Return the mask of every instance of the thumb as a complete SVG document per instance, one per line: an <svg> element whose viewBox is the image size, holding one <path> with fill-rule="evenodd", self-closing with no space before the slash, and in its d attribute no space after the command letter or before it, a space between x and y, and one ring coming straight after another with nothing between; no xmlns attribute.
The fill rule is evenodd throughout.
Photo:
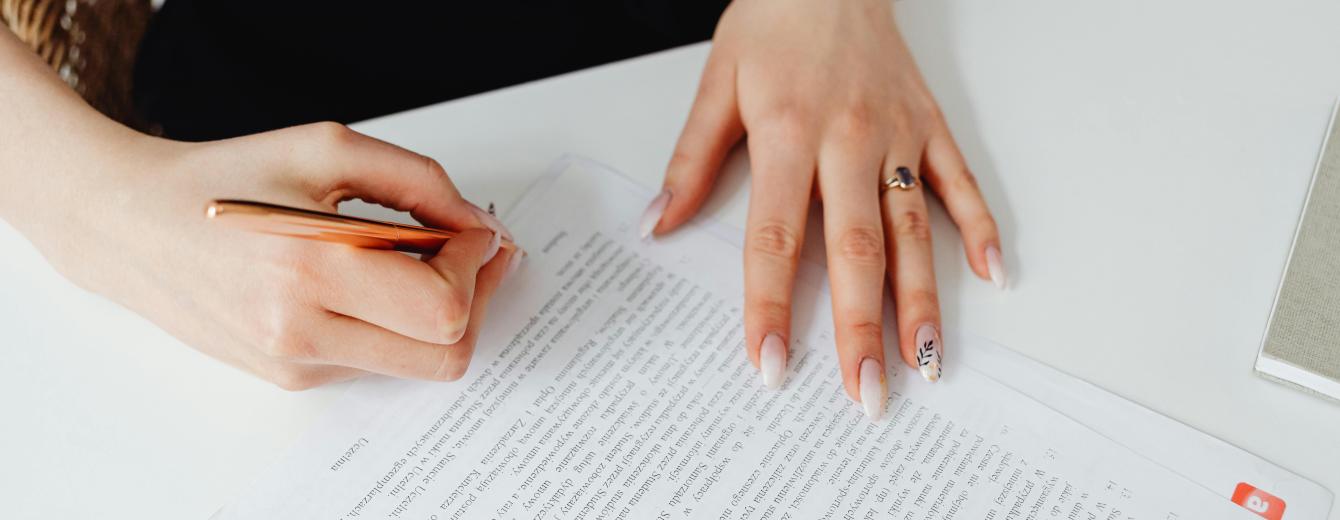
<svg viewBox="0 0 1340 520"><path fill-rule="evenodd" d="M723 53L713 52L709 58L702 76L697 96L668 166L662 192L650 205L643 217L640 231L644 239L653 233L660 234L671 231L690 219L699 209L709 194L725 156L741 138L744 132L737 105L735 64Z"/></svg>
<svg viewBox="0 0 1340 520"><path fill-rule="evenodd" d="M290 148L298 150L293 156L299 163L295 166L316 201L331 207L342 201L357 198L411 214L416 220L428 226L457 230L473 228L488 228L510 239L510 233L494 228L501 225L488 220L488 215L464 199L441 165L431 158L357 132L337 123L317 123L281 130L289 139L279 139L281 145L298 143Z"/></svg>

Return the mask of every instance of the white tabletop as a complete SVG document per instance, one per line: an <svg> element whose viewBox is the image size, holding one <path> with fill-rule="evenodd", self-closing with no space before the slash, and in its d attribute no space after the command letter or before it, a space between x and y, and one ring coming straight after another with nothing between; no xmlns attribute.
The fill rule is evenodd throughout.
<svg viewBox="0 0 1340 520"><path fill-rule="evenodd" d="M1340 491L1340 406L1257 378L1251 369L1333 100L1340 91L1339 3L1324 0L1259 2L1129 0L1103 3L1066 1L906 0L898 5L902 26L1001 223L1014 288L1002 294L970 275L948 219L936 211L936 253L946 324L987 337L1230 442ZM204 518L238 492L338 398L343 386L287 393L202 356L126 310L68 284L14 231L0 223L0 466L0 493L6 518ZM507 207L549 162L566 152L596 158L650 185L657 184L689 106L708 46L698 45L355 125L357 129L436 157L469 197ZM743 154L737 154L708 213L739 225L746 206Z"/></svg>

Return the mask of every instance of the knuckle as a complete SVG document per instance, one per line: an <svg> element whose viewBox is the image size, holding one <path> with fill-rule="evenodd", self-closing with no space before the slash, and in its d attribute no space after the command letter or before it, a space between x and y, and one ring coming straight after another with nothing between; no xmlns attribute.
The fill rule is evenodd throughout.
<svg viewBox="0 0 1340 520"><path fill-rule="evenodd" d="M951 178L950 185L950 190L962 193L979 193L979 188L978 183L975 175L967 167L959 169Z"/></svg>
<svg viewBox="0 0 1340 520"><path fill-rule="evenodd" d="M257 349L267 357L277 360L291 360L298 361L311 359L315 357L315 350L306 335L301 329L296 313L286 305L282 305L271 313L270 321L262 327Z"/></svg>
<svg viewBox="0 0 1340 520"><path fill-rule="evenodd" d="M463 327L466 320L469 316L471 311L473 296L473 287L466 287L462 284L453 286L450 297L444 303L442 316L446 317L450 322L458 322Z"/></svg>
<svg viewBox="0 0 1340 520"><path fill-rule="evenodd" d="M997 235L997 224L993 216L988 212L984 211L970 219L970 223L967 227L973 228L979 232L993 235Z"/></svg>
<svg viewBox="0 0 1340 520"><path fill-rule="evenodd" d="M782 259L788 261L795 261L799 254L800 241L798 232L786 225L774 222L761 225L749 235L748 246L751 251L767 257Z"/></svg>
<svg viewBox="0 0 1340 520"><path fill-rule="evenodd" d="M437 368L430 376L431 380L447 382L459 380L464 376L468 368L470 345L462 344L451 348L443 349L442 356Z"/></svg>
<svg viewBox="0 0 1340 520"><path fill-rule="evenodd" d="M709 65L704 70L695 93L695 101L705 99L711 96L718 90L725 88L733 88L734 86L732 82L733 70L729 68L717 67L713 67Z"/></svg>
<svg viewBox="0 0 1340 520"><path fill-rule="evenodd" d="M271 335L263 339L260 345L260 351L268 357L272 359L286 361L300 361L312 359L312 349L310 343L291 334L283 332Z"/></svg>
<svg viewBox="0 0 1340 520"><path fill-rule="evenodd" d="M333 122L319 122L307 125L303 128L304 132L303 139L294 158L307 167L328 168L338 165L340 158L348 155L349 147L360 138L360 134L342 124Z"/></svg>
<svg viewBox="0 0 1340 520"><path fill-rule="evenodd" d="M846 139L868 140L878 133L879 115L867 105L857 102L840 110L833 125L836 133Z"/></svg>
<svg viewBox="0 0 1340 520"><path fill-rule="evenodd" d="M322 259L310 248L296 242L269 251L260 268L263 273L264 286L262 290L264 298L259 301L270 302L271 306L268 317L273 325L289 318L296 318L296 308L304 302L309 301L322 279L321 269Z"/></svg>
<svg viewBox="0 0 1340 520"><path fill-rule="evenodd" d="M790 322L791 307L789 303L783 300L768 298L761 298L757 300L748 302L748 310L752 318L771 329L788 326Z"/></svg>
<svg viewBox="0 0 1340 520"><path fill-rule="evenodd" d="M889 116L889 124L892 129L893 135L895 139L906 140L915 135L919 120L917 115L908 111L898 111Z"/></svg>
<svg viewBox="0 0 1340 520"><path fill-rule="evenodd" d="M692 146L681 139L681 140L676 146L673 152L669 163L670 165L669 170L674 171L681 167L687 167L699 163L700 155L697 150L692 149Z"/></svg>
<svg viewBox="0 0 1340 520"><path fill-rule="evenodd" d="M938 321L939 306L938 295L936 290L928 288L916 288L907 291L899 301L904 303L900 307L922 316L922 319L916 320L899 320L920 323L929 320Z"/></svg>
<svg viewBox="0 0 1340 520"><path fill-rule="evenodd" d="M881 263L885 260L882 234L880 230L876 228L862 226L850 228L843 231L839 238L838 249L840 257L846 260L863 264L872 264Z"/></svg>
<svg viewBox="0 0 1340 520"><path fill-rule="evenodd" d="M811 129L811 122L810 111L801 107L798 103L787 101L778 101L766 105L760 112L759 118L760 127L765 128L767 133L782 144L803 142Z"/></svg>
<svg viewBox="0 0 1340 520"><path fill-rule="evenodd" d="M441 164L440 162L433 158L425 155L423 157L425 161L425 166L430 178L441 180L445 180L449 179L449 174Z"/></svg>
<svg viewBox="0 0 1340 520"><path fill-rule="evenodd" d="M357 133L343 124L331 121L323 121L308 125L307 129L317 141L327 144L344 144L354 139Z"/></svg>
<svg viewBox="0 0 1340 520"><path fill-rule="evenodd" d="M466 319L469 315L472 295L461 283L455 283L448 279L444 279L432 293L434 304L428 307L433 310L436 330L440 332L444 339L456 340L459 335L460 330L465 327Z"/></svg>
<svg viewBox="0 0 1340 520"><path fill-rule="evenodd" d="M897 112L904 114L908 119L919 122L932 123L940 121L940 110L934 96L926 89L917 89L909 93L899 105Z"/></svg>
<svg viewBox="0 0 1340 520"><path fill-rule="evenodd" d="M896 236L901 239L907 239L919 241L929 241L931 237L931 231L928 219L925 213L917 210L904 210L899 212L897 217L894 221L894 232Z"/></svg>
<svg viewBox="0 0 1340 520"><path fill-rule="evenodd" d="M266 379L281 389L288 391L301 391L310 389L320 385L320 381L312 374L298 367L284 366L280 366L270 371L267 376Z"/></svg>
<svg viewBox="0 0 1340 520"><path fill-rule="evenodd" d="M317 259L312 249L304 244L288 241L292 243L281 245L270 250L267 259L274 281L273 288L288 292L295 291L304 287L317 276L318 271L316 267Z"/></svg>
<svg viewBox="0 0 1340 520"><path fill-rule="evenodd" d="M880 322L872 320L859 320L849 324L845 327L852 341L862 345L879 345L883 343L882 326Z"/></svg>
<svg viewBox="0 0 1340 520"><path fill-rule="evenodd" d="M938 104L928 94L922 104L923 108L922 111L926 120L942 123L945 119L944 113Z"/></svg>

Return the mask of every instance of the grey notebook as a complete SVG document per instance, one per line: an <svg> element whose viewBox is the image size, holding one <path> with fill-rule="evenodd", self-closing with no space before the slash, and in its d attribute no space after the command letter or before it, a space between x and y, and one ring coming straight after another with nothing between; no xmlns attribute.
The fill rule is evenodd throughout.
<svg viewBox="0 0 1340 520"><path fill-rule="evenodd" d="M1335 112L1340 110L1337 103L1321 152L1267 327L1255 369L1265 377L1340 401L1340 129Z"/></svg>

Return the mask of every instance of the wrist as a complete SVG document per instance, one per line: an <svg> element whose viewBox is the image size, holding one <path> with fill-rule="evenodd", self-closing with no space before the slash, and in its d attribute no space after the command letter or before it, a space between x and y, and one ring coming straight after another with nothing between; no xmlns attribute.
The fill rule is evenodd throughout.
<svg viewBox="0 0 1340 520"><path fill-rule="evenodd" d="M124 132L76 132L68 137L58 137L56 132L41 132L30 140L0 149L0 184L6 188L0 191L0 216L21 228L26 221L51 217L60 212L76 211L96 201L103 194L125 184L135 173L137 166L141 168L152 162L150 137L123 128Z"/></svg>
<svg viewBox="0 0 1340 520"><path fill-rule="evenodd" d="M144 223L137 221L133 206L145 197L135 195L139 191L153 191L156 187L144 179L163 169L153 166L157 161L149 151L147 136L136 134L74 146L43 158L23 162L21 172L6 168L3 183L8 187L0 197L0 216L33 244L56 270L80 287L103 294L118 258L127 254L127 246Z"/></svg>

